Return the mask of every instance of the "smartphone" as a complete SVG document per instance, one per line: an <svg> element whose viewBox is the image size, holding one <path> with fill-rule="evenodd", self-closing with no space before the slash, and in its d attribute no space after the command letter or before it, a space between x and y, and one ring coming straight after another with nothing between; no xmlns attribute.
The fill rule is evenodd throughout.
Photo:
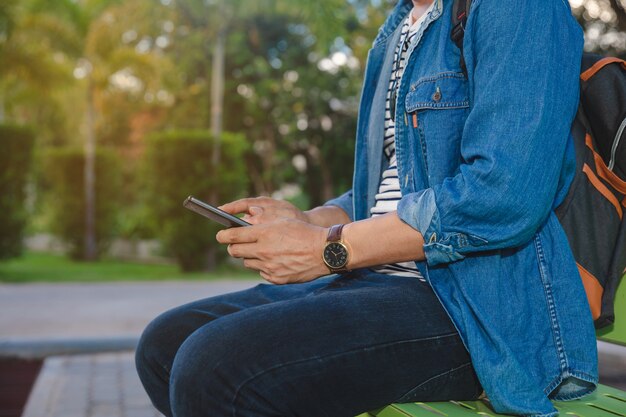
<svg viewBox="0 0 626 417"><path fill-rule="evenodd" d="M183 203L184 207L206 217L219 223L229 228L234 227L249 226L251 224L237 217L197 199L190 195Z"/></svg>

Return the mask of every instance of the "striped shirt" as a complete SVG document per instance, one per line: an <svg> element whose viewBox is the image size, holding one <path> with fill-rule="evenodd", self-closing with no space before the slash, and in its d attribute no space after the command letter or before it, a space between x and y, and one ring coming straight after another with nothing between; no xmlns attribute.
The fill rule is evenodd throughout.
<svg viewBox="0 0 626 417"><path fill-rule="evenodd" d="M395 51L391 76L386 98L385 113L385 123L383 147L384 153L389 162L388 168L383 172L378 191L375 197L376 204L369 210L372 217L379 216L397 210L397 206L402 196L399 183L395 149L395 104L394 100L404 71L407 52L418 31L424 22L427 15L432 9L432 4L430 9L419 19L411 25L410 23L411 15L404 21L401 31L400 39ZM415 262L409 261L382 265L370 268L376 272L393 275L416 277L423 281L423 277L416 267Z"/></svg>

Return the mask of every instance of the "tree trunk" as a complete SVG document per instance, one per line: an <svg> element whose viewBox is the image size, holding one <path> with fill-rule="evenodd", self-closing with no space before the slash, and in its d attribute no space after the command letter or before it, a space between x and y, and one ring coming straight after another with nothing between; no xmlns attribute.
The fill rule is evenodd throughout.
<svg viewBox="0 0 626 417"><path fill-rule="evenodd" d="M87 94L86 136L85 149L84 183L85 203L85 243L84 252L85 260L95 260L97 256L97 246L95 232L95 184L96 180L95 167L95 150L96 148L94 90L93 81L90 79L88 83Z"/></svg>
<svg viewBox="0 0 626 417"><path fill-rule="evenodd" d="M224 28L221 28L217 35L213 51L212 73L211 80L211 130L214 140L214 146L212 158L213 167L217 170L221 159L220 150L223 120L224 86L225 75L224 71L225 63L225 48L226 32Z"/></svg>
<svg viewBox="0 0 626 417"><path fill-rule="evenodd" d="M218 177L219 167L221 160L221 140L223 121L224 85L225 76L224 72L226 29L223 24L218 31L215 41L212 56L211 93L211 131L213 138L213 144L212 165L214 174L216 178ZM217 262L216 247L212 244L207 251L207 270L212 271L216 266ZM209 200L211 204L216 205L220 204L217 189L215 188L210 191L210 196ZM220 4L220 13L222 16L225 9L225 0L222 0Z"/></svg>
<svg viewBox="0 0 626 417"><path fill-rule="evenodd" d="M248 169L249 175L252 181L254 190L254 195L260 196L261 195L267 195L266 187L261 174L252 163L248 164Z"/></svg>
<svg viewBox="0 0 626 417"><path fill-rule="evenodd" d="M626 31L626 12L620 0L610 0L610 4L616 15L617 19L618 29L622 32Z"/></svg>
<svg viewBox="0 0 626 417"><path fill-rule="evenodd" d="M320 194L322 202L328 201L334 197L332 176L323 158L319 158L318 162L320 166L320 171L322 182L322 188Z"/></svg>
<svg viewBox="0 0 626 417"><path fill-rule="evenodd" d="M4 96L1 92L0 94L0 124L4 123L6 118L6 115L5 104Z"/></svg>

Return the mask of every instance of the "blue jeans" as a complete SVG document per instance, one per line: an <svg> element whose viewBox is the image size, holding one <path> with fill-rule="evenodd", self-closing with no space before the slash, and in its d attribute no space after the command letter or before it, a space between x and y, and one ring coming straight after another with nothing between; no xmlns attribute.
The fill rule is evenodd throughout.
<svg viewBox="0 0 626 417"><path fill-rule="evenodd" d="M394 402L407 402L424 400L475 399L482 391L466 350L454 326L429 286L417 279L376 274L368 270L360 270L341 275L334 275L307 283L282 286L262 285L243 291L192 302L162 314L146 327L135 355L139 376L154 405L167 417L274 416L351 416Z"/></svg>

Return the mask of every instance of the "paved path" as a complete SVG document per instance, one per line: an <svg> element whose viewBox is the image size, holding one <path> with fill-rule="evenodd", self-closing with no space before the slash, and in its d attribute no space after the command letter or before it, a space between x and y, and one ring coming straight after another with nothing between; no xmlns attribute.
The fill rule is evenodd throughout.
<svg viewBox="0 0 626 417"><path fill-rule="evenodd" d="M135 370L132 353L107 353L109 354L79 355L51 357L46 360L22 417L162 417L152 405L140 383Z"/></svg>
<svg viewBox="0 0 626 417"><path fill-rule="evenodd" d="M255 284L256 281L234 280L232 281L203 281L137 282L73 284L0 284L0 340L15 339L103 338L127 336L138 336L149 321L161 312L187 302L223 293L245 289Z"/></svg>

